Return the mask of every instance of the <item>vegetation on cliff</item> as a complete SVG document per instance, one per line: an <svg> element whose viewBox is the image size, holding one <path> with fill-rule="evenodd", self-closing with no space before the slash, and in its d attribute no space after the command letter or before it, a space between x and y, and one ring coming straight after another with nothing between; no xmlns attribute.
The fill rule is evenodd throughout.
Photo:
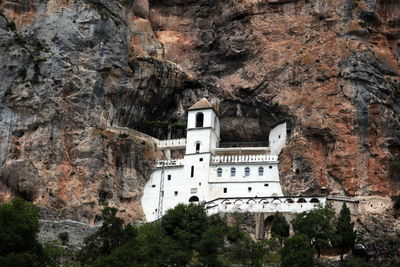
<svg viewBox="0 0 400 267"><path fill-rule="evenodd" d="M271 229L271 240L254 241L249 234L241 230L242 214L233 215L233 225L229 225L218 216L207 216L203 206L193 204L187 205L181 204L167 212L161 221L139 225L125 224L123 220L117 217L117 209L109 207L104 208L101 215L102 225L97 232L87 237L82 248L74 255L70 255L71 247L67 246L68 235L65 233L51 244L39 244L37 237L39 231L38 212L35 206L20 199L15 199L9 203L0 204L0 266L93 266L97 267L116 266L228 266L234 264L241 264L245 266L261 266L265 263L279 263L284 267L321 266L321 262L314 257L329 248L340 252L342 256L353 248L356 237L350 217L349 209L344 204L337 219L330 205L316 209L311 212L299 214L292 223L295 234L289 237L289 225L281 214L275 213ZM369 266L360 261L350 261L346 259L342 266Z"/></svg>

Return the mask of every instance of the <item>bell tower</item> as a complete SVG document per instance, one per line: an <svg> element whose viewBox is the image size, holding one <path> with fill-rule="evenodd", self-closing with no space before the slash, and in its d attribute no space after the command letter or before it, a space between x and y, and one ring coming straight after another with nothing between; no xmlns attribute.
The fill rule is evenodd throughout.
<svg viewBox="0 0 400 267"><path fill-rule="evenodd" d="M188 109L187 137L186 154L206 153L210 152L218 146L220 138L220 126L219 119L213 107L206 98L203 98Z"/></svg>

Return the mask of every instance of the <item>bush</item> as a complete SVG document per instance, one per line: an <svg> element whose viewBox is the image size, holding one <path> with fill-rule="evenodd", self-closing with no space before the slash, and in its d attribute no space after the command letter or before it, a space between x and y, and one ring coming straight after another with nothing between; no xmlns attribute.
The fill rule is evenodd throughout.
<svg viewBox="0 0 400 267"><path fill-rule="evenodd" d="M58 237L63 245L67 245L69 241L69 234L67 232L63 232L59 234Z"/></svg>

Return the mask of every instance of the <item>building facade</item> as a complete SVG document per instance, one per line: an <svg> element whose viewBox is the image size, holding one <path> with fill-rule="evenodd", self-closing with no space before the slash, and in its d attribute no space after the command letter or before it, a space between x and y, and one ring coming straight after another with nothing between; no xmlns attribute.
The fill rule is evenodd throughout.
<svg viewBox="0 0 400 267"><path fill-rule="evenodd" d="M142 205L147 221L154 221L167 210L173 208L179 203L204 202L209 214L217 213L226 210L226 212L260 210L289 211L293 208L300 211L312 208L316 202L305 204L291 205L284 198L279 180L278 156L286 141L286 123L282 123L273 128L269 134L269 146L236 146L220 147L220 123L216 112L205 97L188 109L187 134L187 139L164 140L157 143L158 147L163 150L166 159L157 161L156 168L152 173L150 179L145 186L142 200ZM160 194L162 194L162 214L159 214L159 206ZM172 155L179 155L179 150L181 157L174 159ZM323 199L317 199L318 202L323 202Z"/></svg>

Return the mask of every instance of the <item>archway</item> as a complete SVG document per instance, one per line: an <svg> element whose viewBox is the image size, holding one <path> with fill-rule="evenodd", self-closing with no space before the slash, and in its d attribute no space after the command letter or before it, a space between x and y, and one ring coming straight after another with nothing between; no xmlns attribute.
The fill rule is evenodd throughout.
<svg viewBox="0 0 400 267"><path fill-rule="evenodd" d="M199 200L200 199L196 196L193 196L189 198L189 202L198 202Z"/></svg>
<svg viewBox="0 0 400 267"><path fill-rule="evenodd" d="M272 222L274 218L274 215L271 215L267 217L264 221L264 239L269 239L271 236L271 230Z"/></svg>

